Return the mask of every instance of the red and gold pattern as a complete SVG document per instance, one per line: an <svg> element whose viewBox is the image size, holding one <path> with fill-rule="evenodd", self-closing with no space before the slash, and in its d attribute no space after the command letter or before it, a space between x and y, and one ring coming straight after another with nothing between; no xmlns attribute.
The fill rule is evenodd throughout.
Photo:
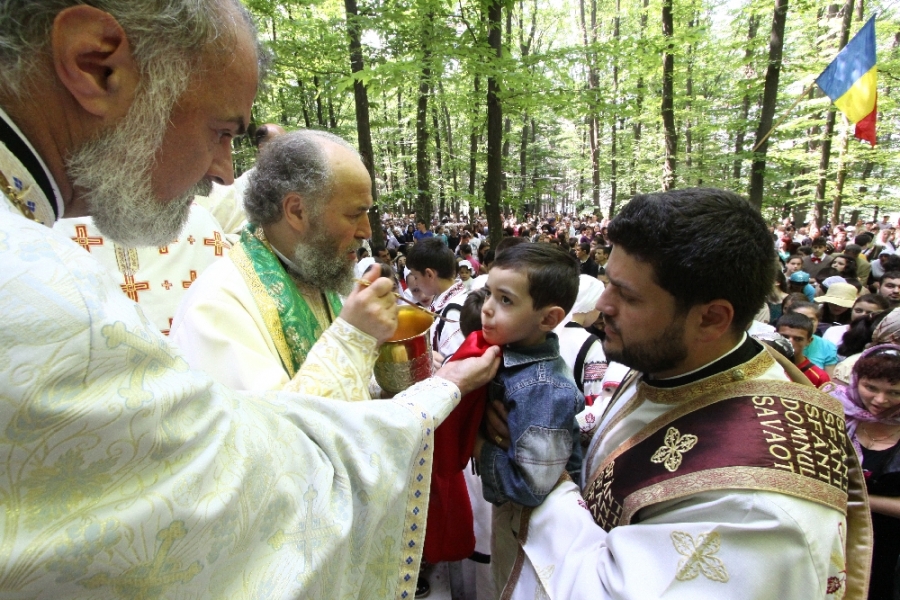
<svg viewBox="0 0 900 600"><path fill-rule="evenodd" d="M208 266L224 257L230 245L216 222L206 210L193 204L188 222L179 237L168 244L157 248L125 248L109 240L99 232L89 217L59 220L55 226L105 266L117 280L124 294L141 305L143 312L163 333L168 334L178 305L191 284ZM203 245L190 242L203 239Z"/></svg>

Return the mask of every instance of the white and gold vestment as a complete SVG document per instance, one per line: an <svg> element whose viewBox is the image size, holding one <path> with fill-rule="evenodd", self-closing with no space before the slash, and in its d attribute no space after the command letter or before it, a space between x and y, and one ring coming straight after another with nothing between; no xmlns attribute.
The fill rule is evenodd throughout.
<svg viewBox="0 0 900 600"><path fill-rule="evenodd" d="M418 572L428 501L434 429L458 402L459 390L447 381L431 378L390 400L358 403L348 412L345 402L294 393L235 393L190 367L104 268L69 238L38 222L52 220L52 207L18 159L0 143L0 170L16 187L14 204L6 188L0 201L0 464L0 597L92 599L113 598L391 598L412 595ZM315 376L340 378L342 367L362 369L361 344L336 342L329 350L343 358ZM38 221L25 217L29 205Z"/></svg>

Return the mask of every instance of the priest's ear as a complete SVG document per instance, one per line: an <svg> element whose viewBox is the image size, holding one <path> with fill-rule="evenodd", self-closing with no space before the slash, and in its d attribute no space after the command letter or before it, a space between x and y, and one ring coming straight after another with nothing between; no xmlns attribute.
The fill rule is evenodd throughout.
<svg viewBox="0 0 900 600"><path fill-rule="evenodd" d="M312 226L312 212L307 203L299 193L293 191L286 193L282 199L282 210L284 219L291 228L301 233L305 233L309 231Z"/></svg>
<svg viewBox="0 0 900 600"><path fill-rule="evenodd" d="M86 112L101 119L114 121L124 116L132 104L140 78L139 70L132 54L133 49L122 27L110 14L91 6L79 5L62 10L54 20L51 36L53 65L58 78L74 99Z"/></svg>

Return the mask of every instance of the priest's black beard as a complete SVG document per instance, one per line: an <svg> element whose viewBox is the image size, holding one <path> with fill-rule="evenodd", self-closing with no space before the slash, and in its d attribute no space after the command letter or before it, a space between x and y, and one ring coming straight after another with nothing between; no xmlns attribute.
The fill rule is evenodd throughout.
<svg viewBox="0 0 900 600"><path fill-rule="evenodd" d="M688 357L688 349L683 342L685 317L676 317L655 339L638 342L627 343L620 332L621 348L608 347L607 340L602 343L607 360L618 362L638 371L649 374L659 373L675 368ZM611 321L607 316L606 321Z"/></svg>
<svg viewBox="0 0 900 600"><path fill-rule="evenodd" d="M166 202L159 201L153 191L151 183L151 170L167 129L172 106L170 95L141 90L128 113L116 128L85 144L73 153L67 163L67 172L76 190L83 193L93 220L101 232L118 243L127 246L163 246L174 240L187 222L193 196L210 194L211 182L203 180L178 197Z"/></svg>

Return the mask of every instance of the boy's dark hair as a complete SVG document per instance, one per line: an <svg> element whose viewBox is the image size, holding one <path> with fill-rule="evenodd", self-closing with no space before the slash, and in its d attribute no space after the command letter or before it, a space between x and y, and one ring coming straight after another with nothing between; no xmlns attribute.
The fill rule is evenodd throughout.
<svg viewBox="0 0 900 600"><path fill-rule="evenodd" d="M494 261L495 253L494 249L488 249L484 254L483 259L480 263L486 268L490 267ZM505 239L520 239L518 238L502 238Z"/></svg>
<svg viewBox="0 0 900 600"><path fill-rule="evenodd" d="M862 251L862 246L858 244L846 244L844 251L844 255L848 255L853 258L856 259Z"/></svg>
<svg viewBox="0 0 900 600"><path fill-rule="evenodd" d="M811 243L812 248L813 247L827 247L827 242L826 238L822 237L818 237L814 239L813 239Z"/></svg>
<svg viewBox="0 0 900 600"><path fill-rule="evenodd" d="M729 191L705 188L692 188L635 196L608 225L608 237L612 244L652 266L655 282L675 297L678 309L682 314L694 306L718 299L727 300L733 308L732 332L743 332L750 323L771 290L777 260L768 227L758 211L745 199Z"/></svg>
<svg viewBox="0 0 900 600"><path fill-rule="evenodd" d="M527 238L523 237L507 237L502 239L496 246L495 251L495 255L500 253L506 249L516 245L527 243L532 243Z"/></svg>
<svg viewBox="0 0 900 600"><path fill-rule="evenodd" d="M882 282L886 279L900 279L900 271L888 271L883 274L883 275L880 281L882 281Z"/></svg>
<svg viewBox="0 0 900 600"><path fill-rule="evenodd" d="M472 254L472 249L471 244L465 243L461 243L458 248L460 256L461 255L465 254L467 255Z"/></svg>
<svg viewBox="0 0 900 600"><path fill-rule="evenodd" d="M795 292L791 292L781 301L782 308L785 313L794 305L799 302L803 302L808 303L808 299L805 294Z"/></svg>
<svg viewBox="0 0 900 600"><path fill-rule="evenodd" d="M406 267L423 273L427 269L433 269L441 279L453 279L456 275L457 263L455 254L437 238L426 238L414 244L408 249Z"/></svg>
<svg viewBox="0 0 900 600"><path fill-rule="evenodd" d="M471 291L467 296L459 315L459 320L460 330L466 338L471 333L482 329L481 314L481 310L488 292L483 288Z"/></svg>
<svg viewBox="0 0 900 600"><path fill-rule="evenodd" d="M818 314L819 306L817 303L806 301L799 301L801 302L796 302L790 305L786 310L787 313L795 313L798 309L811 308Z"/></svg>
<svg viewBox="0 0 900 600"><path fill-rule="evenodd" d="M528 243L507 248L496 256L492 268L506 269L526 273L529 286L528 292L531 297L534 310L550 306L559 306L568 314L577 299L580 270L576 258L552 244Z"/></svg>
<svg viewBox="0 0 900 600"><path fill-rule="evenodd" d="M854 243L862 247L872 242L874 236L868 233L862 233L854 237Z"/></svg>
<svg viewBox="0 0 900 600"><path fill-rule="evenodd" d="M811 340L814 331L813 326L813 321L805 315L791 312L784 315L777 320L776 325L776 331L779 331L781 327L786 327L803 330L807 333L808 339Z"/></svg>

